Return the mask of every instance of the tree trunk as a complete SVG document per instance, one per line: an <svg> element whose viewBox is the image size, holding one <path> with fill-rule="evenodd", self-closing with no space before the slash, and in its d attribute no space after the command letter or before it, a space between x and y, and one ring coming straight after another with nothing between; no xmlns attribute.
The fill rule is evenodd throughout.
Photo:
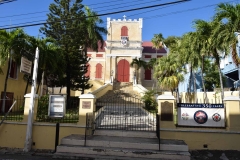
<svg viewBox="0 0 240 160"><path fill-rule="evenodd" d="M201 73L202 79L201 77L202 81L202 85L204 92L204 103L206 103L207 97L205 86L204 81L203 71L204 69L204 56L202 56L202 66Z"/></svg>
<svg viewBox="0 0 240 160"><path fill-rule="evenodd" d="M224 93L223 86L222 75L220 66L218 63L218 69L220 81L221 90L221 94L222 104L224 104L223 100L224 98Z"/></svg>
<svg viewBox="0 0 240 160"><path fill-rule="evenodd" d="M70 63L68 57L67 59L67 64L66 73L66 77L67 83L66 81L67 87L67 107L70 107L70 88L71 84L70 79Z"/></svg>
<svg viewBox="0 0 240 160"><path fill-rule="evenodd" d="M27 81L27 83L25 89L24 95L28 94L27 93L29 82L30 76L28 76Z"/></svg>
<svg viewBox="0 0 240 160"><path fill-rule="evenodd" d="M179 103L179 91L177 86L176 93L177 99L177 103Z"/></svg>
<svg viewBox="0 0 240 160"><path fill-rule="evenodd" d="M190 73L188 85L187 92L189 92L190 94L191 90L191 86L192 76L192 65L190 65L190 72L188 73Z"/></svg>
<svg viewBox="0 0 240 160"><path fill-rule="evenodd" d="M196 92L196 76L194 70L193 73L193 79L194 83L193 81L194 85L194 92Z"/></svg>
<svg viewBox="0 0 240 160"><path fill-rule="evenodd" d="M10 58L8 62L8 66L6 75L5 79L4 88L3 96L2 107L2 113L5 113L5 100L6 96L7 84L8 78L10 74L11 62L12 59Z"/></svg>

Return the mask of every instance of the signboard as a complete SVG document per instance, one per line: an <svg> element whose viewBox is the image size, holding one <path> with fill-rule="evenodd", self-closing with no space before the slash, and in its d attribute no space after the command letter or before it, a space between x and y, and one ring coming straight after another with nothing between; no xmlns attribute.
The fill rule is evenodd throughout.
<svg viewBox="0 0 240 160"><path fill-rule="evenodd" d="M185 103L178 103L178 125L183 126L196 126L215 127L225 127L225 118L224 105L222 104L203 104Z"/></svg>
<svg viewBox="0 0 240 160"><path fill-rule="evenodd" d="M25 58L26 57L21 57L21 61L20 72L22 72L26 74L29 74L30 76L31 72L32 62Z"/></svg>
<svg viewBox="0 0 240 160"><path fill-rule="evenodd" d="M167 102L162 102L161 105L161 121L173 121L173 103L170 103L166 101Z"/></svg>
<svg viewBox="0 0 240 160"><path fill-rule="evenodd" d="M60 118L64 117L65 113L65 103L66 99L65 101L65 96L61 95L50 95L49 98L49 103L48 116L51 117L56 118Z"/></svg>
<svg viewBox="0 0 240 160"><path fill-rule="evenodd" d="M91 101L82 101L82 109L91 109Z"/></svg>

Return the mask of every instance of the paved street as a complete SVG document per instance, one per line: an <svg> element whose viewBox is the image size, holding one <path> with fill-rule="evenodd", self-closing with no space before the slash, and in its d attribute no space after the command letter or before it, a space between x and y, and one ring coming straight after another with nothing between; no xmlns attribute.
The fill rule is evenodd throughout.
<svg viewBox="0 0 240 160"><path fill-rule="evenodd" d="M195 151L190 151L191 155L191 160L240 160L240 151L231 151L233 150L228 151L224 151L208 150L193 150ZM53 154L46 153L41 153L41 155L37 154L39 153L23 154L19 153L11 154L3 154L1 151L0 153L0 160L52 160L56 159L51 157ZM68 158L59 158L62 160L76 159L87 160L103 160L103 159L98 157L92 158L86 158L80 157L78 158L74 157L70 157ZM112 158L108 157L110 158L104 158L104 160L115 160L119 159L116 157Z"/></svg>

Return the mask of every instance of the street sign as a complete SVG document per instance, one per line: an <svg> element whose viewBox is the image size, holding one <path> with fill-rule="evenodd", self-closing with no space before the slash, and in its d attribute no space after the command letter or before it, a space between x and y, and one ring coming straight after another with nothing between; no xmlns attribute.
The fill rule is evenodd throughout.
<svg viewBox="0 0 240 160"><path fill-rule="evenodd" d="M22 57L21 60L20 72L30 75L31 75L31 72L32 62L27 59L28 58Z"/></svg>

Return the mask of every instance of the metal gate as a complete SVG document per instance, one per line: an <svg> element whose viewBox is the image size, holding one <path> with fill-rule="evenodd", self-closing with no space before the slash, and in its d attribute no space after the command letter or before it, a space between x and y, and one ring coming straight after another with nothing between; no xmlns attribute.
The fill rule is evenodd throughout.
<svg viewBox="0 0 240 160"><path fill-rule="evenodd" d="M155 131L156 129L156 113L151 113L144 109L146 107L145 106L142 100L135 97L126 96L123 94L117 95L113 94L113 96L99 99L97 99L96 104L97 111L95 113L95 125L96 129L105 129L122 130L151 131Z"/></svg>

